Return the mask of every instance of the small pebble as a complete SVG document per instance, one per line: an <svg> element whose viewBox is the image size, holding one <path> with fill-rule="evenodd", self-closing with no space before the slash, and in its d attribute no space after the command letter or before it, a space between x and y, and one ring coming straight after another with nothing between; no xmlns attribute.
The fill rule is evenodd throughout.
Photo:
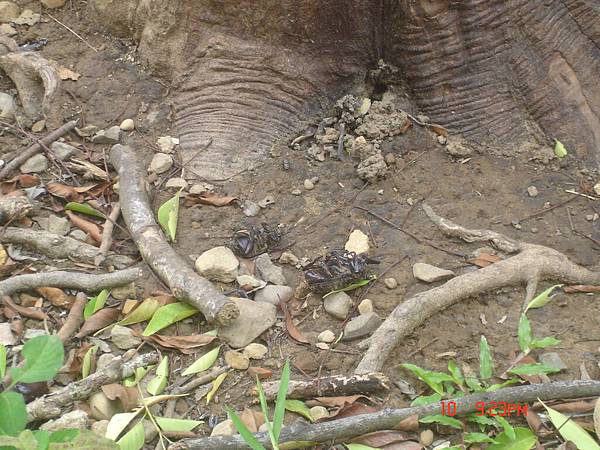
<svg viewBox="0 0 600 450"><path fill-rule="evenodd" d="M261 208L265 208L270 205L275 203L274 197L271 195L267 195L267 196L258 202L258 204Z"/></svg>
<svg viewBox="0 0 600 450"><path fill-rule="evenodd" d="M261 209L259 205L256 203L252 201L248 200L246 200L243 205L242 210L243 214L248 217L253 217L259 214Z"/></svg>
<svg viewBox="0 0 600 450"><path fill-rule="evenodd" d="M421 445L426 447L432 444L434 439L434 435L432 431L430 430L425 430L421 432L420 437L420 443Z"/></svg>
<svg viewBox="0 0 600 450"><path fill-rule="evenodd" d="M358 310L361 315L367 314L373 312L373 305L371 300L369 299L363 299L358 306Z"/></svg>
<svg viewBox="0 0 600 450"><path fill-rule="evenodd" d="M248 369L249 365L249 358L245 355L236 351L227 351L224 356L226 363L236 370L244 370Z"/></svg>
<svg viewBox="0 0 600 450"><path fill-rule="evenodd" d="M267 347L261 344L257 343L250 343L243 349L243 354L250 359L263 359L267 355L268 351Z"/></svg>
<svg viewBox="0 0 600 450"><path fill-rule="evenodd" d="M317 336L318 341L325 343L330 343L334 341L335 339L335 334L330 330L326 330L322 332Z"/></svg>
<svg viewBox="0 0 600 450"><path fill-rule="evenodd" d="M209 192L214 190L215 186L211 184L207 183L195 183L197 184L193 184L189 190L190 195L191 194L200 194L208 191Z"/></svg>
<svg viewBox="0 0 600 450"><path fill-rule="evenodd" d="M154 173L161 174L166 172L172 167L173 163L173 159L170 155L163 153L156 153L153 157L149 167L149 171Z"/></svg>
<svg viewBox="0 0 600 450"><path fill-rule="evenodd" d="M124 120L123 120L121 124L120 125L120 129L123 131L131 131L135 129L135 124L133 120L129 118Z"/></svg>
<svg viewBox="0 0 600 450"><path fill-rule="evenodd" d="M302 192L300 189L293 189L291 192L292 195L299 196L303 193Z"/></svg>
<svg viewBox="0 0 600 450"><path fill-rule="evenodd" d="M314 184L311 180L307 179L305 179L304 182L304 187L306 190L310 190L314 189Z"/></svg>
<svg viewBox="0 0 600 450"><path fill-rule="evenodd" d="M534 186L529 186L527 189L527 191L530 197L536 197L540 194L539 193L538 189Z"/></svg>
<svg viewBox="0 0 600 450"><path fill-rule="evenodd" d="M440 135L438 135L437 138L438 143L442 145L445 145L447 142L447 137Z"/></svg>
<svg viewBox="0 0 600 450"><path fill-rule="evenodd" d="M391 278L386 278L383 280L385 285L388 289L395 289L398 285L397 280L394 278L393 278L389 277Z"/></svg>
<svg viewBox="0 0 600 450"><path fill-rule="evenodd" d="M329 417L329 413L327 409L325 407L321 406L315 406L311 408L310 409L310 414L314 421L316 421L321 418L324 418Z"/></svg>
<svg viewBox="0 0 600 450"><path fill-rule="evenodd" d="M594 220L594 216L593 214L589 214L585 216L586 220L588 221L592 221Z"/></svg>
<svg viewBox="0 0 600 450"><path fill-rule="evenodd" d="M187 188L188 184L186 180L182 178L177 177L175 178L171 178L165 183L165 187L169 189L176 189L178 190Z"/></svg>
<svg viewBox="0 0 600 450"><path fill-rule="evenodd" d="M315 344L316 347L322 350L329 350L330 347L329 346L327 343L319 342Z"/></svg>
<svg viewBox="0 0 600 450"><path fill-rule="evenodd" d="M389 165L396 164L396 158L394 154L392 153L387 153L384 158L386 163Z"/></svg>

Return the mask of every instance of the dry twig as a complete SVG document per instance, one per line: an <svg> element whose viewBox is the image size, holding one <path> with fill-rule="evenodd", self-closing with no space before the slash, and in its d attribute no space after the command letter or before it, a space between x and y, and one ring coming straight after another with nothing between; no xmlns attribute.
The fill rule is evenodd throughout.
<svg viewBox="0 0 600 450"><path fill-rule="evenodd" d="M85 293L79 292L76 296L75 300L71 308L66 320L60 329L57 334L59 338L64 344L79 328L84 321L83 313L87 302L87 297Z"/></svg>

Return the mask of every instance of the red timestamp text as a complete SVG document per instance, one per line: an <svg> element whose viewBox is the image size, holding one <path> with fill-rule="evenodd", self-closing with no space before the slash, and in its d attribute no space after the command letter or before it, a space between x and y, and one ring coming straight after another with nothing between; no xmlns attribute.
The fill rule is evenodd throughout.
<svg viewBox="0 0 600 450"><path fill-rule="evenodd" d="M528 404L524 404L503 402L498 402L492 401L490 402L477 402L475 412L477 416L499 416L503 417L520 416L527 416L528 412ZM457 413L457 403L453 401L440 401L441 410L441 414L447 416L455 416Z"/></svg>

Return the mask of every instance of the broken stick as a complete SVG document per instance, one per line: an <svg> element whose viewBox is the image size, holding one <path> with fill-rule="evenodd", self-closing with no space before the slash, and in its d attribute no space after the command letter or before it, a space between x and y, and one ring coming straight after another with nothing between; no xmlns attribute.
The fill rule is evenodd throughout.
<svg viewBox="0 0 600 450"><path fill-rule="evenodd" d="M231 324L239 315L239 311L235 303L216 289L213 284L196 273L185 260L181 258L169 244L155 219L151 209L146 189L145 173L138 162L134 151L129 147L116 144L112 148L110 154L112 163L119 175L120 193L120 202L124 219L135 243L145 261L165 284L170 288L174 296L200 310L208 322L216 322L225 326Z"/></svg>
<svg viewBox="0 0 600 450"><path fill-rule="evenodd" d="M543 246L516 241L493 231L467 229L439 216L428 205L422 204L423 209L430 219L441 231L450 236L458 237L467 242L489 241L499 250L515 255L484 268L455 277L441 286L419 293L398 305L369 339L370 346L354 372L358 374L380 371L385 361L398 342L412 332L434 314L464 299L508 285L527 284L526 303L533 298L538 281L548 279L574 284L600 284L600 273L590 271L572 262L563 254L553 249Z"/></svg>
<svg viewBox="0 0 600 450"><path fill-rule="evenodd" d="M99 254L95 258L94 262L97 267L104 261L113 241L112 236L114 226L120 214L120 204L117 202L112 205L112 210L103 227L102 238L101 243L99 247Z"/></svg>
<svg viewBox="0 0 600 450"><path fill-rule="evenodd" d="M378 412L353 416L340 419L312 424L297 422L282 429L279 440L280 446L286 442L301 441L311 443L326 443L330 444L346 441L354 437L377 431L394 429L403 420L416 415L420 417L427 415L440 413L440 403L436 403L424 406L396 409L384 409ZM525 403L539 399L546 400L587 397L600 395L600 381L572 381L566 382L547 383L505 388L492 392L469 395L451 400L457 404L457 414L463 415L477 410L477 404L494 402ZM170 446L168 450L238 450L250 448L240 436L214 436L209 437L185 439ZM270 446L270 440L267 432L253 434L262 445Z"/></svg>

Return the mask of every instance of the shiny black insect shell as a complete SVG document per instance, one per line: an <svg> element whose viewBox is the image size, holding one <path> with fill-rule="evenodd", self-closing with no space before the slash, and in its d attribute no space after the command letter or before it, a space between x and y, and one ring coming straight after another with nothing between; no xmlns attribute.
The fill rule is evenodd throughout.
<svg viewBox="0 0 600 450"><path fill-rule="evenodd" d="M280 231L272 228L265 224L260 225L262 226L237 231L232 238L230 245L231 250L237 255L241 257L250 258L269 251L280 242L282 236Z"/></svg>
<svg viewBox="0 0 600 450"><path fill-rule="evenodd" d="M316 259L305 267L304 274L305 279L311 290L317 293L323 293L342 288L366 276L367 268L368 264L378 264L379 262L368 258L364 255L346 251L334 251L322 257Z"/></svg>

